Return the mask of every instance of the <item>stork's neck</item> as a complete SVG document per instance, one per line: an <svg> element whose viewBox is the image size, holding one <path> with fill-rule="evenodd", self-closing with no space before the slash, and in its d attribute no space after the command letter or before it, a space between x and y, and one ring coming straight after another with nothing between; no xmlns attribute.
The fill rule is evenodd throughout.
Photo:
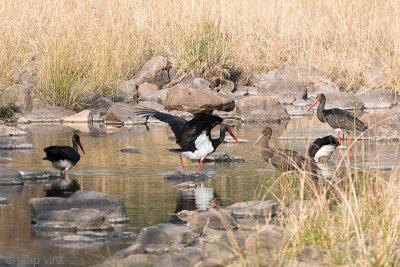
<svg viewBox="0 0 400 267"><path fill-rule="evenodd" d="M73 139L73 143L72 141L74 150L78 152L78 148L77 141L76 143Z"/></svg>
<svg viewBox="0 0 400 267"><path fill-rule="evenodd" d="M326 122L325 119L323 112L325 107L325 103L326 99L323 97L320 101L319 106L318 104L317 115L318 119L322 122Z"/></svg>
<svg viewBox="0 0 400 267"><path fill-rule="evenodd" d="M272 134L270 133L265 135L262 147L261 154L265 161L269 161L269 160L273 155L273 153L274 149L271 149L269 146L269 142Z"/></svg>
<svg viewBox="0 0 400 267"><path fill-rule="evenodd" d="M211 141L214 148L214 150L224 141L225 137L225 130L221 129L220 131L220 135L218 139L212 139Z"/></svg>

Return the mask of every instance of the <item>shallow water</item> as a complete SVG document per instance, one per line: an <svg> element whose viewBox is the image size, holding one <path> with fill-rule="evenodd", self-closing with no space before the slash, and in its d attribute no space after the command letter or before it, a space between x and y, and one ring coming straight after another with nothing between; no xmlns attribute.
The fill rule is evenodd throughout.
<svg viewBox="0 0 400 267"><path fill-rule="evenodd" d="M215 172L217 178L209 180L195 190L183 191L177 189L173 183L165 181L162 174L175 171L179 163L179 157L167 151L166 148L177 148L175 142L167 137L173 132L166 126L150 125L150 131L143 126L126 127L120 128L95 125L89 129L87 126L47 125L29 125L24 129L32 134L25 139L34 145L34 151L14 153L0 151L0 156L12 156L14 161L8 166L21 171L52 170L50 162L42 160L44 156L43 148L50 145L71 145L71 136L75 127L80 127L81 141L86 153L78 164L69 172L69 178L77 181L82 190L95 190L123 200L131 223L124 231L138 233L143 227L165 222L179 222L175 214L183 209L205 209L212 203L223 207L239 201L252 200L258 198L260 179L263 175L272 180L277 176L277 172L262 159L259 148L252 148L252 143L244 143L239 146L234 143L225 143L219 147L217 151L243 157L247 161L242 164L223 165L203 164L202 171ZM87 265L101 262L118 250L129 245L133 238L118 239L108 238L106 243L101 245L93 245L76 248L56 246L49 242L49 233L36 231L30 224L30 209L28 203L30 198L45 196L45 185L26 185L12 203L6 206L0 206L0 257L9 256L16 260L23 257L40 259L40 265L45 265L44 258L50 256L64 256L64 261L69 265ZM354 146L352 154L353 160L359 166L397 168L398 143L382 143L368 142ZM262 127L254 125L240 125L233 129L236 137L253 141L259 136ZM274 135L278 136L286 130L301 127L307 124L315 124L314 119L291 120L288 125L278 125L273 127ZM298 141L287 141L283 142L273 139L271 143L279 147L292 148L304 154L309 143ZM140 149L141 153L123 153L118 150L130 146ZM196 171L197 164L185 159L185 170Z"/></svg>

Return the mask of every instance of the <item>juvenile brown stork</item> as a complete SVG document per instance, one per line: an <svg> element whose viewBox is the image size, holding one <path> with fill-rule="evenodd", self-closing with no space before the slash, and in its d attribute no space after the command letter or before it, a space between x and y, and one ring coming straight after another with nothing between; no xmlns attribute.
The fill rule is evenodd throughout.
<svg viewBox="0 0 400 267"><path fill-rule="evenodd" d="M46 153L46 157L42 160L47 160L51 162L53 168L60 170L61 174L65 176L66 172L76 165L80 159L80 155L78 152L78 144L81 149L84 154L85 154L84 150L81 144L79 135L75 134L72 137L73 147L67 146L50 146L45 148L44 151Z"/></svg>
<svg viewBox="0 0 400 267"><path fill-rule="evenodd" d="M254 144L253 147L254 147L263 139L262 149L261 153L264 160L269 163L273 166L280 171L287 171L300 169L305 170L310 170L314 173L318 173L320 169L317 165L311 158L307 158L302 155L296 151L292 150L284 149L278 149L269 147L269 141L272 135L272 129L269 127L265 127L262 132L260 136Z"/></svg>
<svg viewBox="0 0 400 267"><path fill-rule="evenodd" d="M136 109L135 114L145 117L153 117L161 121L168 123L172 130L176 138L176 143L181 147L178 149L169 149L169 151L179 153L183 171L184 171L184 167L182 159L182 155L190 159L200 160L197 172L200 172L200 169L203 159L214 152L220 144L224 141L226 132L228 132L237 143L240 144L234 135L229 125L221 124L223 119L217 116L201 113L195 115L192 119L188 121L179 117L166 113L160 112L156 110L139 106ZM215 139L211 139L211 130L220 123L221 125L219 138Z"/></svg>
<svg viewBox="0 0 400 267"><path fill-rule="evenodd" d="M347 111L335 108L331 109L325 109L326 98L324 94L319 94L314 102L306 111L307 113L315 105L319 102L319 105L317 111L317 116L320 121L324 123L328 123L337 133L339 144L341 146L340 133L342 129L346 131L350 138L350 146L352 141L352 137L348 130L366 131L367 129L363 122L358 119L354 117Z"/></svg>

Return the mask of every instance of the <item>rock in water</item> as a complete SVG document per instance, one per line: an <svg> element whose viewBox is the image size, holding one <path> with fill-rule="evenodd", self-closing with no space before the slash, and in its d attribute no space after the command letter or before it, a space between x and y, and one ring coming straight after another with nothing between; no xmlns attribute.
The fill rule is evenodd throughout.
<svg viewBox="0 0 400 267"><path fill-rule="evenodd" d="M23 180L21 175L19 171L5 167L6 166L0 166L0 186L10 186L21 185L23 184Z"/></svg>
<svg viewBox="0 0 400 267"><path fill-rule="evenodd" d="M112 230L114 224L128 223L129 221L123 201L117 198L110 197L104 194L92 191L79 191L67 198L52 197L44 198L33 198L29 201L32 211L31 220L38 228L54 230L58 229L69 230Z"/></svg>
<svg viewBox="0 0 400 267"><path fill-rule="evenodd" d="M238 163L242 163L246 161L242 158L238 156L231 156L226 153L222 152L216 152L218 153L213 153L213 154L206 157L203 161L203 163L210 163L210 162L223 164ZM196 162L199 160L192 160L192 162Z"/></svg>

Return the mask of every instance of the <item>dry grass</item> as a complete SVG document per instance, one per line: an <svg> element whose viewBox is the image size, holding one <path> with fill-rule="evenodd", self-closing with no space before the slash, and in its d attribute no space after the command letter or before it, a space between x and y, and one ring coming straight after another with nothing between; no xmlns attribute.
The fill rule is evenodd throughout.
<svg viewBox="0 0 400 267"><path fill-rule="evenodd" d="M74 89L84 86L84 90L93 89L106 92L112 81L126 79L138 70L146 60L155 55L167 55L173 67L198 70L208 75L223 75L230 66L242 72L242 81L255 72L277 68L286 60L301 65L312 66L325 71L333 78L344 78L349 89L360 84L360 73L366 68L378 66L383 70L385 85L399 90L400 71L398 67L400 63L400 0L363 1L359 0L318 1L264 1L260 0L242 1L190 1L118 0L114 1L98 0L66 0L62 1L44 0L5 0L0 2L0 12L2 16L0 23L0 85L7 85L13 82L19 69L23 69L25 64L24 56L29 53L35 55L38 66L36 73L40 90L46 88L54 75L48 72L60 72L54 68L64 66L51 63L59 56L66 56L70 66L68 70L72 77ZM60 105L68 106L71 101L66 101Z"/></svg>
<svg viewBox="0 0 400 267"><path fill-rule="evenodd" d="M399 169L387 172L373 171L367 168L356 171L357 162L349 161L348 153L346 153L341 162L344 166L336 169L332 178L321 183L316 183L305 171L282 173L280 178L272 181L266 176L261 182L259 199L275 199L281 205L281 211L272 222L289 230L282 246L268 254L269 262L265 262L265 251L260 250L256 253L240 252L231 248L240 259L241 265L267 264L291 266L290 260L303 261L302 251L307 246L317 246L320 250L319 257L316 262L325 266L398 266L400 262L400 216L399 212L400 204L400 190ZM376 163L378 163L380 155L376 155ZM286 186L288 181L291 186ZM264 256L264 260L259 259Z"/></svg>

